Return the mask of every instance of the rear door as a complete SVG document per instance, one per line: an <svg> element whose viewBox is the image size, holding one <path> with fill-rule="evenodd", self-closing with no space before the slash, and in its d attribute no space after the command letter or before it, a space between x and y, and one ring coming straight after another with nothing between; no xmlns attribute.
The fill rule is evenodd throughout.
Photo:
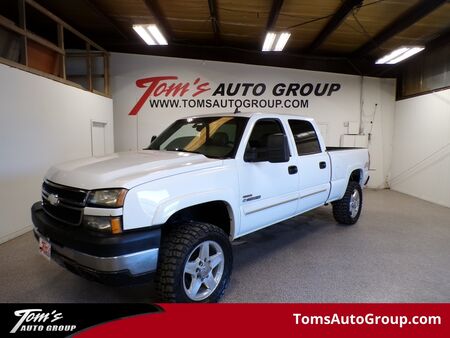
<svg viewBox="0 0 450 338"><path fill-rule="evenodd" d="M260 162L246 162L242 153L237 162L239 178L241 205L241 235L290 217L296 212L299 193L298 190L298 177L296 165L296 156L290 156L288 161L282 163ZM282 120L275 118L264 118L256 121L253 127L249 125L252 129L250 135L243 139L247 152L249 148L267 147L267 138L269 135L281 133L286 134L288 126L283 124ZM293 143L290 141L290 153L294 155ZM288 137L288 142L292 138Z"/></svg>
<svg viewBox="0 0 450 338"><path fill-rule="evenodd" d="M306 120L299 120L289 119L288 123L293 135L296 146L297 158L297 163L299 175L299 183L300 199L298 204L296 213L300 213L306 211L324 204L328 197L330 186L330 182L331 166L329 157L327 153L321 149L319 139L315 129L312 123Z"/></svg>

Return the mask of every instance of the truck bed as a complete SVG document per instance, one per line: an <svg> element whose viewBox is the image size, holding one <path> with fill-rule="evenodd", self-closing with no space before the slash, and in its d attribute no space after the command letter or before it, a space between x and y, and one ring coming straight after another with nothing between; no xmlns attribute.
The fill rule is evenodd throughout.
<svg viewBox="0 0 450 338"><path fill-rule="evenodd" d="M326 147L326 151L330 152L335 151L347 150L356 149L365 149L367 148L357 147L336 147L330 146L332 147Z"/></svg>
<svg viewBox="0 0 450 338"><path fill-rule="evenodd" d="M326 150L332 166L331 175L331 192L329 198L331 200L341 199L348 183L348 175L356 169L360 169L363 175L360 179L361 184L365 183L367 179L367 164L369 161L369 156L367 148L347 147L327 147Z"/></svg>

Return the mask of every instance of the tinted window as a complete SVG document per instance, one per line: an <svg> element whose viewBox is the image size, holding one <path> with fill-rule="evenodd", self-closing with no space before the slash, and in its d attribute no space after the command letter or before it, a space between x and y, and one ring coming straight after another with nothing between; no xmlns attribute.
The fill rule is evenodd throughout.
<svg viewBox="0 0 450 338"><path fill-rule="evenodd" d="M256 151L257 158L260 159L267 157L269 135L280 134L286 135L279 120L273 119L261 119L256 122L251 133L249 140L246 147L246 152L243 159L245 159L247 155L252 155L249 153Z"/></svg>
<svg viewBox="0 0 450 338"><path fill-rule="evenodd" d="M268 136L275 134L280 133L284 134L283 128L278 120L268 119L264 119L256 122L253 128L247 147L256 148L262 148L267 147Z"/></svg>
<svg viewBox="0 0 450 338"><path fill-rule="evenodd" d="M289 120L289 124L294 137L296 143L297 151L298 155L304 155L317 153L321 152L320 144L314 128L311 123L307 121L295 120Z"/></svg>

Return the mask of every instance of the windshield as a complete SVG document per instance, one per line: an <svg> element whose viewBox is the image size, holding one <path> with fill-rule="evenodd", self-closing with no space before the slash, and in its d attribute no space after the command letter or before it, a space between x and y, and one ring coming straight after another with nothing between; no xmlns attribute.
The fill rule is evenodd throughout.
<svg viewBox="0 0 450 338"><path fill-rule="evenodd" d="M224 116L222 117L203 117L182 119L175 122L151 143L148 149L153 150L177 151L203 154L207 157L224 159L234 157L247 122L248 118L242 117Z"/></svg>

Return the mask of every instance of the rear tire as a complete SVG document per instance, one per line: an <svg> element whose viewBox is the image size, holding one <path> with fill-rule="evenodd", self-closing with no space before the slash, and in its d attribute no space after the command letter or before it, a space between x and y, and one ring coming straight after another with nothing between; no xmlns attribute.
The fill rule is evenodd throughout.
<svg viewBox="0 0 450 338"><path fill-rule="evenodd" d="M230 279L233 259L231 243L222 229L210 224L194 222L174 226L165 236L161 244L156 281L156 286L162 301L167 302L195 302L199 303L216 302L222 297Z"/></svg>
<svg viewBox="0 0 450 338"><path fill-rule="evenodd" d="M361 187L358 182L350 181L348 185L345 193L342 199L332 203L333 209L333 215L336 221L340 224L347 225L351 225L355 224L358 220L360 216L362 208L362 191Z"/></svg>

